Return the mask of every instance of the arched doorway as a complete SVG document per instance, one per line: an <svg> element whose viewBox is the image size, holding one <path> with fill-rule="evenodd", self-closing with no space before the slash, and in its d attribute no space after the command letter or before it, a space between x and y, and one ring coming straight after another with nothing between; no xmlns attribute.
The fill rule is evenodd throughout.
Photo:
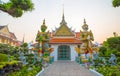
<svg viewBox="0 0 120 76"><path fill-rule="evenodd" d="M58 60L70 60L70 46L64 45L60 45L58 48Z"/></svg>

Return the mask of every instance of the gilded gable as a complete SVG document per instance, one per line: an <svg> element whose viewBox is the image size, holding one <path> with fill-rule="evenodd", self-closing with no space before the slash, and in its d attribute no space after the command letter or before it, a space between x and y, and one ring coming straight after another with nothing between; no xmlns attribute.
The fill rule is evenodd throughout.
<svg viewBox="0 0 120 76"><path fill-rule="evenodd" d="M56 30L55 36L74 36L74 35L71 31L67 26L68 25L61 25L57 31Z"/></svg>
<svg viewBox="0 0 120 76"><path fill-rule="evenodd" d="M6 26L0 30L0 33L10 36L10 33L7 26Z"/></svg>

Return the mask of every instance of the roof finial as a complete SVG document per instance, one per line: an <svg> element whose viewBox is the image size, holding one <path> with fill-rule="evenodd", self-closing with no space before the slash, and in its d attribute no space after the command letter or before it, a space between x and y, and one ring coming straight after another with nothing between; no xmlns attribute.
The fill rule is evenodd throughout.
<svg viewBox="0 0 120 76"><path fill-rule="evenodd" d="M45 18L43 21L43 24L45 24Z"/></svg>
<svg viewBox="0 0 120 76"><path fill-rule="evenodd" d="M43 23L41 26L41 31L44 32L46 31L47 27L45 23L45 19L44 18Z"/></svg>
<svg viewBox="0 0 120 76"><path fill-rule="evenodd" d="M84 24L86 24L86 21L84 17Z"/></svg>
<svg viewBox="0 0 120 76"><path fill-rule="evenodd" d="M63 6L63 11L62 20L60 24L62 25L66 25L68 23L65 22L64 11L64 4Z"/></svg>
<svg viewBox="0 0 120 76"><path fill-rule="evenodd" d="M88 29L88 24L87 26L86 21L84 17L84 23L82 27L83 30L87 31Z"/></svg>
<svg viewBox="0 0 120 76"><path fill-rule="evenodd" d="M64 3L63 6L63 13L62 20L64 20Z"/></svg>

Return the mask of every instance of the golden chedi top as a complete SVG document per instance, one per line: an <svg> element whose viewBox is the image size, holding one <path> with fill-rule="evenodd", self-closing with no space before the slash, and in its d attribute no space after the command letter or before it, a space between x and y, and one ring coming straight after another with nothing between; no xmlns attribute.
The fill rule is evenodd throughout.
<svg viewBox="0 0 120 76"><path fill-rule="evenodd" d="M91 30L89 32L88 29L88 25L86 24L86 20L84 18L84 23L82 27L83 31L80 30L81 33L80 38L81 41L87 41L92 40L93 42L94 39L93 34Z"/></svg>
<svg viewBox="0 0 120 76"><path fill-rule="evenodd" d="M44 18L43 23L41 26L41 31L44 32L46 31L47 27L45 23L45 19Z"/></svg>
<svg viewBox="0 0 120 76"><path fill-rule="evenodd" d="M84 23L82 27L82 28L84 31L88 31L88 25L86 24L86 20L84 18Z"/></svg>

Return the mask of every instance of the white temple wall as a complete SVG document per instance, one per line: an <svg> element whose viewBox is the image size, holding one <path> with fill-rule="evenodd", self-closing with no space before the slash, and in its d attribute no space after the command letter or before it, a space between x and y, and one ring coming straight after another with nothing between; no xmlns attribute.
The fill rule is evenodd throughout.
<svg viewBox="0 0 120 76"><path fill-rule="evenodd" d="M76 45L70 45L71 53L71 61L75 61L75 57L78 56L77 52L75 50Z"/></svg>
<svg viewBox="0 0 120 76"><path fill-rule="evenodd" d="M75 57L78 56L77 52L75 51L75 47L78 45L67 45L70 46L70 59L71 61L75 61ZM60 45L51 45L51 48L55 49L54 50L50 55L50 56L54 56L54 61L57 61L58 59L58 46Z"/></svg>
<svg viewBox="0 0 120 76"><path fill-rule="evenodd" d="M58 45L51 45L51 49L52 47L54 51L49 55L52 56L54 57L54 61L57 61L58 59Z"/></svg>

